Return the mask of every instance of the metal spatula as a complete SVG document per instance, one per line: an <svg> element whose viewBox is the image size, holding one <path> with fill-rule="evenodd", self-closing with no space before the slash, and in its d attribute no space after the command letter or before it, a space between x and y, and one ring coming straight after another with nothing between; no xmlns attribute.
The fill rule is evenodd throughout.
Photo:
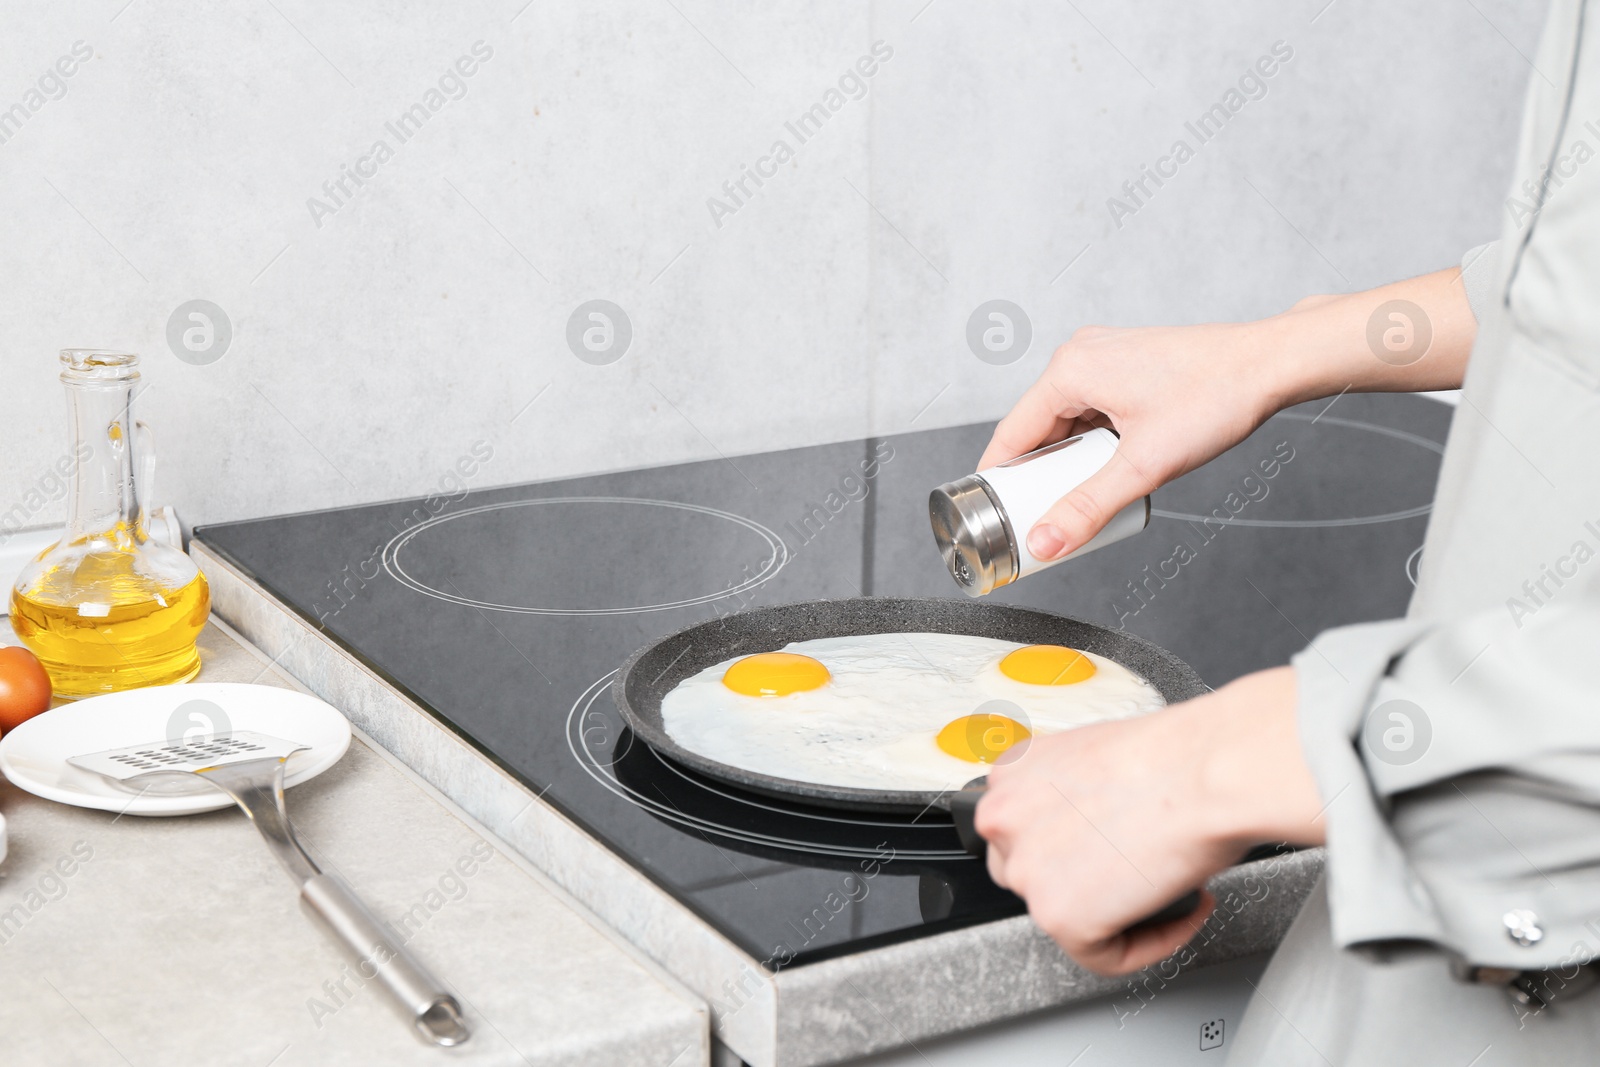
<svg viewBox="0 0 1600 1067"><path fill-rule="evenodd" d="M285 759L306 746L259 733L236 731L179 742L157 741L69 758L70 764L103 777L134 793L188 793L222 789L250 818L279 862L300 886L301 903L355 958L364 975L372 971L426 1039L441 1046L461 1045L470 1035L457 1000L417 961L341 879L321 871L302 848L286 815L283 787Z"/></svg>

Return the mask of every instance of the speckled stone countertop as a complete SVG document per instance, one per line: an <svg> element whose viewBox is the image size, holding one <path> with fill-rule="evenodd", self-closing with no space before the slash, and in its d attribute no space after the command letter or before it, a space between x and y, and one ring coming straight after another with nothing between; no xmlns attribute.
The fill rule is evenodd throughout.
<svg viewBox="0 0 1600 1067"><path fill-rule="evenodd" d="M421 904L429 916L409 945L459 996L474 1032L469 1043L444 1051L425 1045L377 990L367 989L342 955L301 912L294 887L237 809L177 818L121 817L47 802L6 783L0 786L0 809L8 823L10 850L0 872L0 1060L10 1067L188 1064L288 1067L337 1064L638 1065L681 1067L709 1062L707 1007L451 804L359 734L336 767L288 792L290 814L308 847L335 866L380 916L391 920ZM203 679L291 686L260 654L213 625L202 637ZM9 626L0 623L0 644L12 642Z"/></svg>

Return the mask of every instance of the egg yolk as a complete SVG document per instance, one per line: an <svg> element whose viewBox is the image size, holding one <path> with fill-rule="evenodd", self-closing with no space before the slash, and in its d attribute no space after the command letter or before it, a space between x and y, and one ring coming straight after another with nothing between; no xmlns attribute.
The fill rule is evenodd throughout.
<svg viewBox="0 0 1600 1067"><path fill-rule="evenodd" d="M784 652L772 652L753 655L740 659L729 667L723 677L724 685L735 692L749 696L782 696L818 688L830 681L830 673L822 663L808 656Z"/></svg>
<svg viewBox="0 0 1600 1067"><path fill-rule="evenodd" d="M971 762L992 763L1009 748L1031 736L1030 731L1020 723L1006 716L994 714L972 714L954 720L941 729L936 739L938 746L948 754Z"/></svg>
<svg viewBox="0 0 1600 1067"><path fill-rule="evenodd" d="M1000 671L1012 680L1035 685L1067 685L1081 682L1093 677L1097 669L1088 656L1076 650L1061 645L1029 645L1011 652L999 664Z"/></svg>

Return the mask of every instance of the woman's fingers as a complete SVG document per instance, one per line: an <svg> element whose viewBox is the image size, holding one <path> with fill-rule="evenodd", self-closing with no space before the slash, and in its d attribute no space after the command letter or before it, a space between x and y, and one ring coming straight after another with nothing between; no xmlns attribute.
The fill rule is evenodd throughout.
<svg viewBox="0 0 1600 1067"><path fill-rule="evenodd" d="M978 465L980 470L1011 459L1049 443L1065 438L1080 416L1088 409L1069 396L1053 378L1058 374L1054 362L1043 376L1030 386L1009 414L1000 421Z"/></svg>
<svg viewBox="0 0 1600 1067"><path fill-rule="evenodd" d="M1044 445L1063 438L1067 435L1068 420L1050 412L1040 411L1032 405L1020 403L998 424L976 468L982 470L1017 457Z"/></svg>
<svg viewBox="0 0 1600 1067"><path fill-rule="evenodd" d="M991 880L998 886L1002 888L1010 888L1005 871L1005 855L1002 849L991 841L986 851L986 866Z"/></svg>
<svg viewBox="0 0 1600 1067"><path fill-rule="evenodd" d="M1048 561L1080 547L1091 539L1123 508L1151 492L1165 480L1165 473L1149 461L1134 459L1125 439L1106 466L1056 502L1026 535L1029 553L1041 561Z"/></svg>
<svg viewBox="0 0 1600 1067"><path fill-rule="evenodd" d="M1116 975L1134 972L1170 957L1197 936L1206 920L1216 908L1216 898L1207 890L1202 890L1199 904L1191 915L1157 925L1123 933L1094 945L1083 946L1070 954L1086 968L1101 974Z"/></svg>

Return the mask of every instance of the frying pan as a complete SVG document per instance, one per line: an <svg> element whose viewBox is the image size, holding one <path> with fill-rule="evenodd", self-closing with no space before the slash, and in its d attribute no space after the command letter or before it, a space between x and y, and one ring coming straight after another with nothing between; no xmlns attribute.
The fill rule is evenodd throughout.
<svg viewBox="0 0 1600 1067"><path fill-rule="evenodd" d="M1036 610L979 601L930 598L863 598L803 602L755 609L690 626L639 650L626 661L612 690L618 710L633 732L659 753L708 776L754 792L846 810L918 813L933 807L947 808L948 792L880 790L797 781L730 766L681 746L666 732L661 715L662 699L681 682L706 668L735 657L777 650L794 641L885 633L934 633L971 635L1027 644L1059 644L1105 656L1148 680L1170 705L1209 691L1194 670L1171 653L1137 637L1083 621Z"/></svg>
<svg viewBox="0 0 1600 1067"><path fill-rule="evenodd" d="M619 712L636 736L660 754L715 779L758 793L844 810L922 813L937 808L950 812L964 846L981 856L984 843L972 827L973 813L984 783L977 778L960 792L877 790L786 779L729 765L681 746L666 732L661 713L662 698L686 678L727 659L781 649L792 641L885 633L936 633L978 636L1025 644L1060 644L1104 656L1148 680L1170 705L1209 691L1195 671L1172 653L1134 636L1079 620L1032 609L972 600L866 597L811 601L753 609L687 627L637 651L624 663L612 691ZM1145 926L1186 916L1199 904L1194 891L1136 925Z"/></svg>

